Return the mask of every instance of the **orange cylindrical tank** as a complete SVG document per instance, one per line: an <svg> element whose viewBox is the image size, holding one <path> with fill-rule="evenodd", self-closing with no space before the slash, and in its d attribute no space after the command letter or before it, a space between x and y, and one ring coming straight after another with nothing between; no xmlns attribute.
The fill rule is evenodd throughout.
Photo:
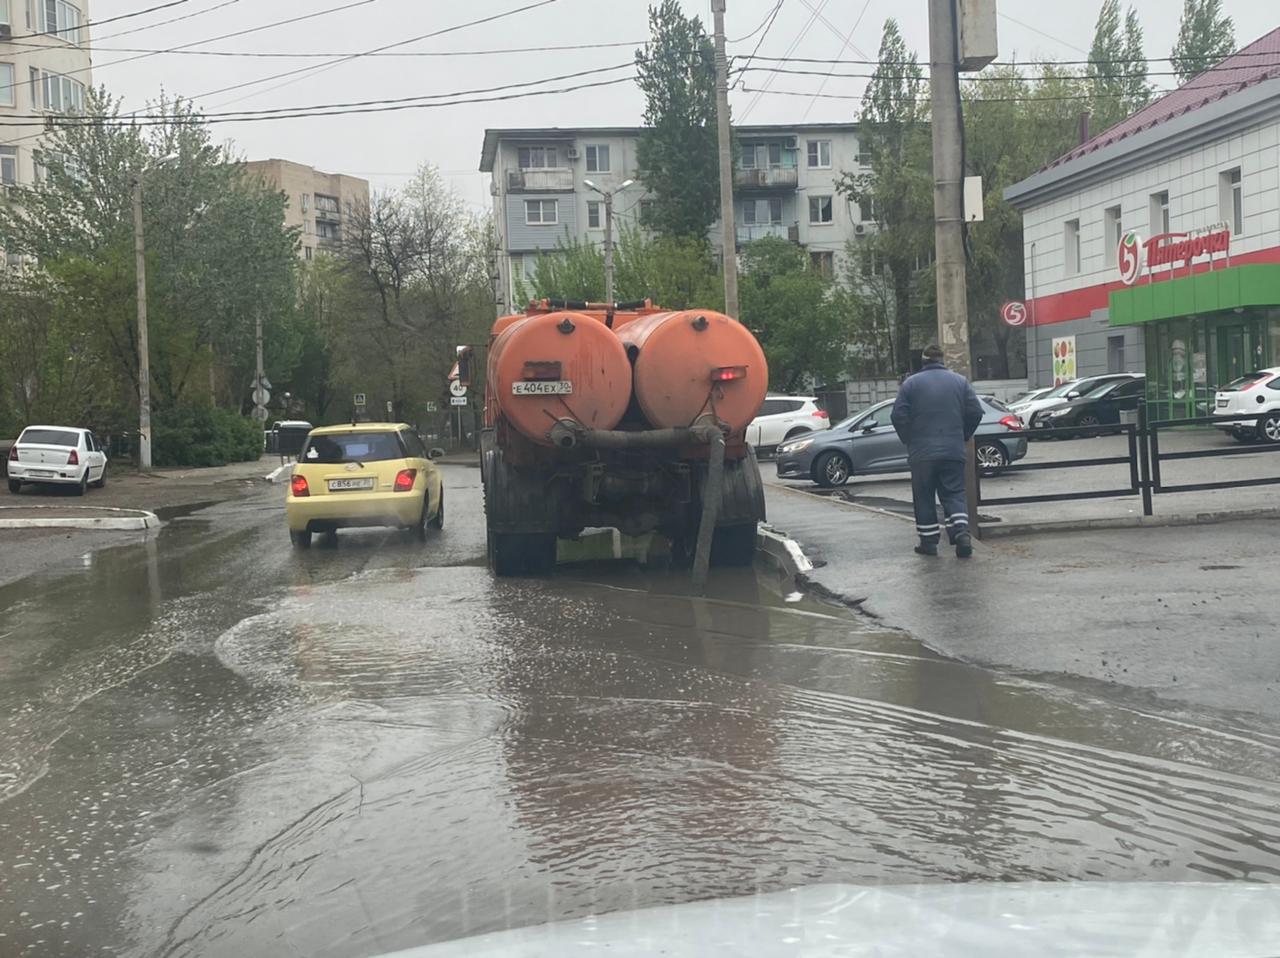
<svg viewBox="0 0 1280 958"><path fill-rule="evenodd" d="M564 311L530 316L508 324L491 343L488 364L488 383L499 410L516 430L534 442L550 445L547 433L557 420L570 419L589 429L613 429L623 417L630 401L632 378L630 365L623 344L601 321L580 313Z"/></svg>
<svg viewBox="0 0 1280 958"><path fill-rule="evenodd" d="M744 429L756 415L767 393L768 367L760 344L746 327L721 313L707 310L687 310L639 317L616 331L626 349L636 351L633 367L633 389L640 408L650 425L657 428L687 427L714 405L716 415L734 432ZM735 377L713 382L713 371L728 370L724 375Z"/></svg>

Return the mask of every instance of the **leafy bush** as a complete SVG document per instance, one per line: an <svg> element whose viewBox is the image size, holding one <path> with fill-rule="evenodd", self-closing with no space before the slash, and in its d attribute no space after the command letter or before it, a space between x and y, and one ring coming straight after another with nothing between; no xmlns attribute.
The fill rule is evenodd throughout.
<svg viewBox="0 0 1280 958"><path fill-rule="evenodd" d="M263 454L263 429L256 421L229 410L200 406L192 406L163 411L158 414L153 424L153 459L156 466L218 466L237 461L254 461Z"/></svg>

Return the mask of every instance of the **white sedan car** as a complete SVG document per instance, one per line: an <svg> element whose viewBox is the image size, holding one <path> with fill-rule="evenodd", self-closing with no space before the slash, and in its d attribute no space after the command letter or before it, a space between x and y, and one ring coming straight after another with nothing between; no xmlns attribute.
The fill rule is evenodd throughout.
<svg viewBox="0 0 1280 958"><path fill-rule="evenodd" d="M36 425L27 427L10 449L7 462L9 493L18 494L24 485L33 483L71 485L76 488L76 494L83 495L89 484L99 488L105 486L107 458L97 439L89 430L73 427Z"/></svg>
<svg viewBox="0 0 1280 958"><path fill-rule="evenodd" d="M1249 373L1220 388L1215 394L1214 415L1226 417L1256 417L1256 419L1238 419L1217 426L1242 442L1280 443L1280 366Z"/></svg>

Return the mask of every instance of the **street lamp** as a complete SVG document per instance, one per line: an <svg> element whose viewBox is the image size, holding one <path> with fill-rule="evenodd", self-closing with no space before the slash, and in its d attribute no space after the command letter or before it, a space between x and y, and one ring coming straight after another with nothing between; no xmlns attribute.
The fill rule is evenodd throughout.
<svg viewBox="0 0 1280 958"><path fill-rule="evenodd" d="M605 279L605 297L606 303L612 306L614 302L613 234L612 228L613 208L613 199L615 195L622 192L634 183L633 179L626 180L614 190L603 190L591 181L584 178L583 184L602 196L605 208L604 235Z"/></svg>
<svg viewBox="0 0 1280 958"><path fill-rule="evenodd" d="M145 259L145 247L143 223L142 188L143 175L158 167L170 164L178 159L177 154L170 154L135 172L132 178L132 199L134 226L137 296L138 351L139 357L139 468L148 471L152 466L151 443L151 417Z"/></svg>

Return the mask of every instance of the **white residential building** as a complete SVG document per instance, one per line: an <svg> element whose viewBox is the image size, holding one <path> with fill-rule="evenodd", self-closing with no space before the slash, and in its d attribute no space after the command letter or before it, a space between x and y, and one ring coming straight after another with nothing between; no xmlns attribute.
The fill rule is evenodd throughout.
<svg viewBox="0 0 1280 958"><path fill-rule="evenodd" d="M497 255L495 280L499 313L521 305L515 300L517 283L535 269L539 252L554 250L559 239L602 242L604 209L600 196L582 183L587 178L602 190L613 190L629 179L638 179L636 156L640 127L561 128L487 129L479 169L492 175ZM871 230L870 218L837 192L836 184L845 172L863 172L856 124L809 124L736 127L734 133L740 151L734 174L734 202L738 245L767 236L777 236L804 246L819 268L841 274L847 243ZM615 198L615 229L637 225L646 196L638 183ZM710 239L718 250L721 244L719 225L712 228Z"/></svg>

